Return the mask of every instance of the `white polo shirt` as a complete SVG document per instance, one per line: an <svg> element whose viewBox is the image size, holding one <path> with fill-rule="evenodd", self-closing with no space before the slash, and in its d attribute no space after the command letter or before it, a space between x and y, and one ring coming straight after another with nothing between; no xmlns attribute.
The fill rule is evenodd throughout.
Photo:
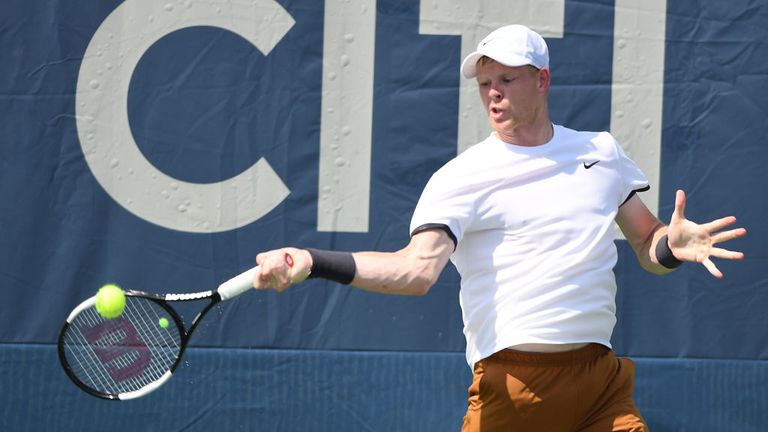
<svg viewBox="0 0 768 432"><path fill-rule="evenodd" d="M506 347L528 343L552 344L594 342L610 347L610 339L615 322L615 280L612 270L617 260L613 225L618 209L634 192L649 189L648 182L641 170L624 153L610 133L581 132L555 125L553 140L541 146L526 147L507 144L492 135L450 161L434 174L425 188L414 212L410 227L412 235L427 227L440 226L456 239L456 248L451 258L461 277L460 300L467 343L467 360L471 368L478 361Z"/></svg>

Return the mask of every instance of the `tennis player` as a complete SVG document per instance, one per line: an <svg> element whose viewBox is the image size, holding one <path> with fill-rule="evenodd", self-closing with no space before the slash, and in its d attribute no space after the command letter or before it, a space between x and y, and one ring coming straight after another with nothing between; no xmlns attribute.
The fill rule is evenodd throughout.
<svg viewBox="0 0 768 432"><path fill-rule="evenodd" d="M578 132L550 122L547 99L551 81L548 49L543 37L524 26L512 25L493 30L462 63L461 72L466 79L476 79L493 133L443 166L429 180L412 215L410 244L397 252L341 252L309 249L287 248L257 254L260 273L254 277L254 287L281 290L306 278L321 277L379 293L425 295L450 259L461 276L460 302L463 314L467 361L474 372L462 431L647 431L647 427L633 401L634 364L628 358L616 358L609 343L615 322L615 278L612 270L617 260L613 224L617 222L644 269L656 274L670 273L684 261L702 264L715 278L723 277L711 258L742 259L744 254L714 246L718 243L746 235L744 228L723 230L736 222L732 216L701 225L685 219L686 194L677 190L674 213L666 226L646 208L637 193L649 189L647 178L608 132Z"/></svg>

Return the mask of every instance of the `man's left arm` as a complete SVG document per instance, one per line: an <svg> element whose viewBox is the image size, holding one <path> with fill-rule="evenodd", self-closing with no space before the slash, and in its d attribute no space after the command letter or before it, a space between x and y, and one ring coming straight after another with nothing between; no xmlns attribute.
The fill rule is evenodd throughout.
<svg viewBox="0 0 768 432"><path fill-rule="evenodd" d="M679 189L676 195L675 208L668 226L664 224L650 212L638 196L634 195L620 207L616 221L635 252L642 267L653 274L665 274L674 270L680 262L701 262L714 277L721 278L724 276L710 258L714 257L722 259L743 259L743 253L731 251L715 246L719 243L746 235L746 229L740 228L721 231L736 222L736 218L732 216L721 218L705 224L698 224L686 219L684 213L686 201L685 193Z"/></svg>

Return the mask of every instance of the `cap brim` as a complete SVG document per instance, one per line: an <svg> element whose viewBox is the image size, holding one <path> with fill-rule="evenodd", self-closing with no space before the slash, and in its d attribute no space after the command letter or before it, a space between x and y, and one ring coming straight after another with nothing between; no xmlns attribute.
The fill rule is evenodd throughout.
<svg viewBox="0 0 768 432"><path fill-rule="evenodd" d="M477 73L476 66L478 61L484 56L486 56L503 65L510 67L516 67L528 65L534 66L538 69L546 68L546 66L540 67L532 63L532 61L525 57L514 55L508 56L494 55L491 53L476 51L469 54L462 63L461 68L461 72L464 77L470 79L476 77Z"/></svg>
<svg viewBox="0 0 768 432"><path fill-rule="evenodd" d="M480 58L484 56L485 54L476 51L469 54L463 61L460 69L463 76L468 79L475 78L477 74L476 67L477 62Z"/></svg>

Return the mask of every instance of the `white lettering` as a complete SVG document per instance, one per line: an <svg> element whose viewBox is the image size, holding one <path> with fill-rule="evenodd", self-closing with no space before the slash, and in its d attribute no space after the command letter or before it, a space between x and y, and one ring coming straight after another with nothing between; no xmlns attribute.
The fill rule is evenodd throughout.
<svg viewBox="0 0 768 432"><path fill-rule="evenodd" d="M368 232L369 218L370 180L375 42L376 0L362 0L351 3L347 0L325 0L321 125L318 190L318 231L349 232Z"/></svg>
<svg viewBox="0 0 768 432"><path fill-rule="evenodd" d="M155 168L138 150L128 123L127 96L130 78L142 55L158 40L170 32L192 26L217 26L242 36L267 55L294 24L292 17L273 0L237 1L218 0L165 3L148 0L126 0L107 17L89 43L78 78L76 103L78 134L87 163L101 185L122 206L143 219L171 229L192 232L219 232L234 229L257 220L282 202L290 191L264 158L231 179L209 184L192 183L172 178ZM376 0L366 0L353 5L344 0L325 1L324 41L318 193L318 231L367 232L369 219ZM652 185L658 185L661 142L666 0L616 0L614 38L611 130L647 175ZM563 38L564 0L519 1L485 0L470 2L459 0L422 0L420 4L420 34L461 35L461 57L456 59L456 72L461 58L473 50L480 39L496 27L513 22L526 24L548 38ZM474 81L459 79L458 153L484 138L489 131ZM658 212L658 192L643 197L651 212Z"/></svg>
<svg viewBox="0 0 768 432"><path fill-rule="evenodd" d="M191 232L219 232L234 229L255 221L283 201L290 191L263 157L242 173L220 182L205 184L185 182L171 177L158 170L142 155L133 138L128 120L127 101L130 78L142 55L164 35L183 28L195 26L215 26L234 32L249 41L266 56L295 23L292 17L278 4L272 0L234 1L217 0L174 2L160 2L153 0L128 0L121 4L106 18L90 41L83 59L77 83L76 108L78 135L87 163L99 183L115 201L142 219L170 229Z"/></svg>
<svg viewBox="0 0 768 432"><path fill-rule="evenodd" d="M660 175L662 110L663 105L665 38L667 0L616 0L611 110L611 132L622 145L626 152L645 173L652 187L651 191L642 194L643 201L653 214L658 214Z"/></svg>

